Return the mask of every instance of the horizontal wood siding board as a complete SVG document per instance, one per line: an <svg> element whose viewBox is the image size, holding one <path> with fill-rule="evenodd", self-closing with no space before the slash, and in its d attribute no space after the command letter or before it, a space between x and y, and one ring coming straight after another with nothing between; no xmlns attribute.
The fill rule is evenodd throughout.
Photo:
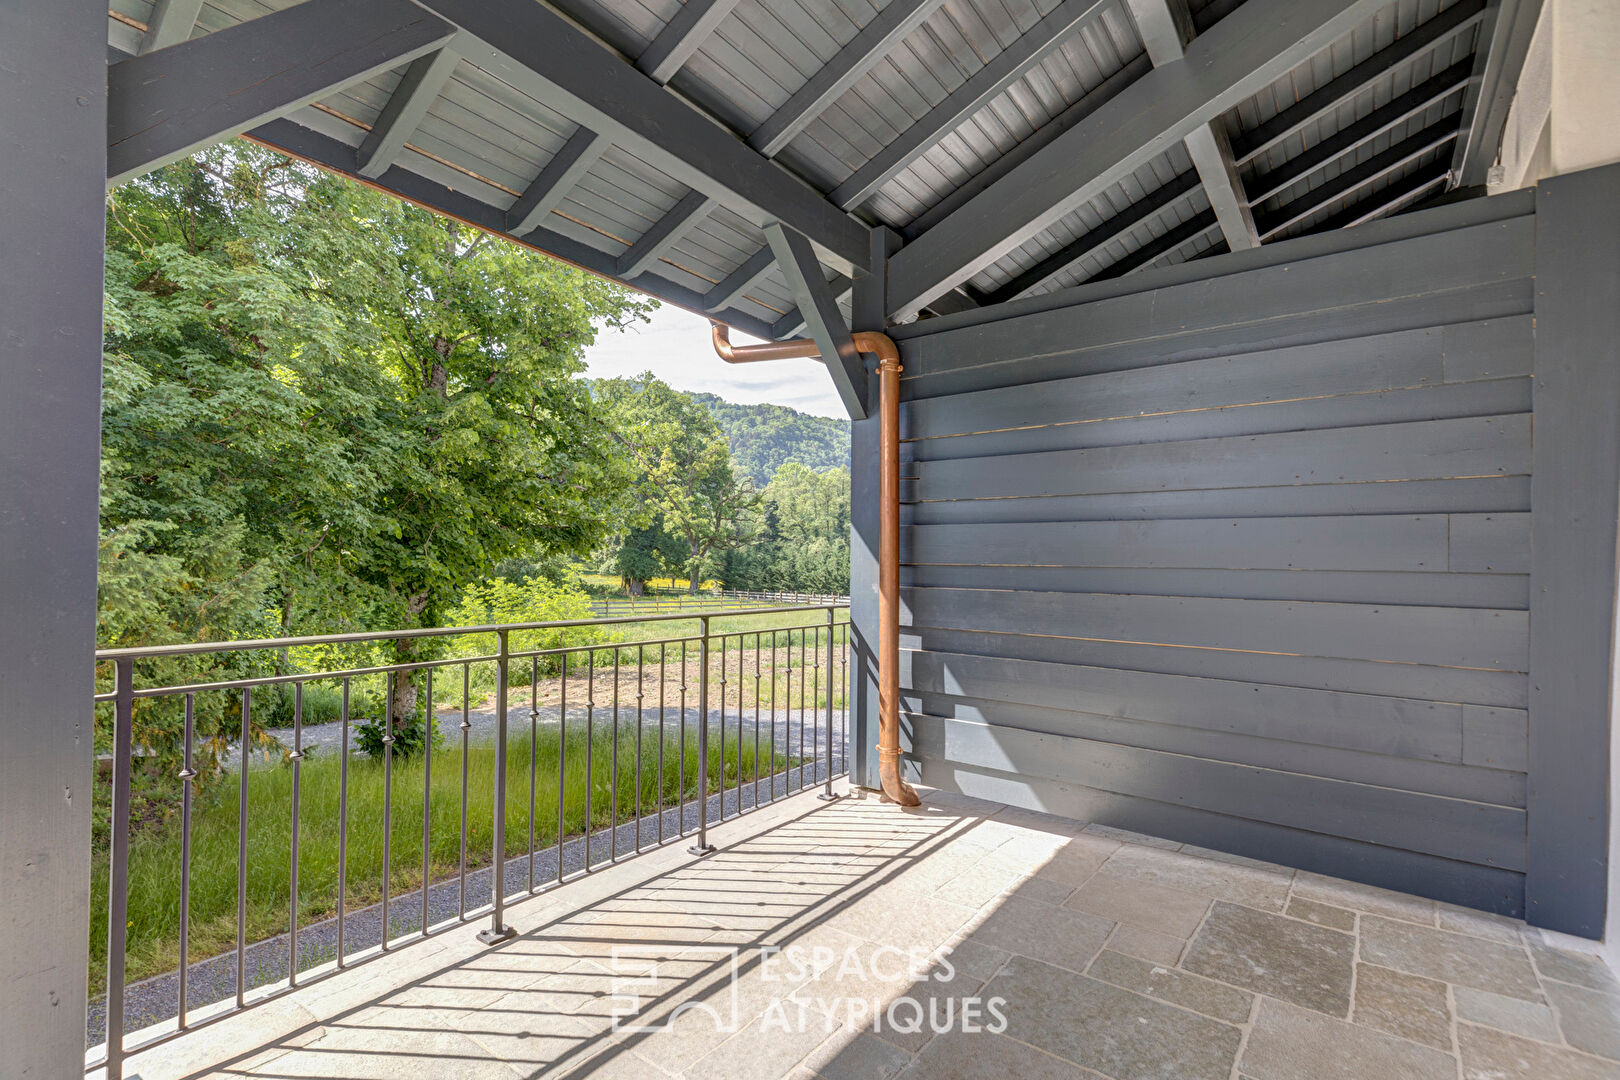
<svg viewBox="0 0 1620 1080"><path fill-rule="evenodd" d="M1528 620L1526 612L1406 606L1285 602L1148 596L911 588L902 592L901 625L986 630L1000 632L1373 661L1523 672L1528 658Z"/></svg>
<svg viewBox="0 0 1620 1080"><path fill-rule="evenodd" d="M941 789L1174 840L1515 917L1524 915L1524 875L1518 872L1451 859L1197 809L1156 800L928 758L916 774L924 784Z"/></svg>
<svg viewBox="0 0 1620 1080"><path fill-rule="evenodd" d="M912 526L903 533L901 562L922 564L1382 571L1446 571L1454 555L1468 564L1457 569L1527 574L1528 514L1462 515L1123 520L1096 522Z"/></svg>
<svg viewBox="0 0 1620 1080"><path fill-rule="evenodd" d="M1173 336L1087 348L1055 346L1011 365L993 361L994 347L980 363L964 363L901 383L901 400L908 401L1029 382L1050 380L1155 363L1173 363L1233 354L1309 345L1345 338L1357 338L1455 323L1522 317L1533 305L1534 281L1529 278L1515 278L1491 284L1279 316L1257 326L1245 324L1184 331ZM902 360L909 368L922 364L905 351L902 345Z"/></svg>
<svg viewBox="0 0 1620 1080"><path fill-rule="evenodd" d="M1251 487L1529 474L1530 466L1530 424L1528 415L1509 415L1163 443L1144 444L917 463L913 471L918 481L913 497L922 499L1073 495L1117 492Z"/></svg>
<svg viewBox="0 0 1620 1080"><path fill-rule="evenodd" d="M1046 592L1105 593L1388 604L1528 610L1530 581L1527 574L1500 574L1325 571L1235 570L1040 566L921 565L901 567L901 586L1027 590Z"/></svg>
<svg viewBox="0 0 1620 1080"><path fill-rule="evenodd" d="M1108 716L1403 756L1458 763L1462 762L1462 706L1456 704L1113 669L945 653L908 651L901 656L901 687L906 690L1065 709Z"/></svg>
<svg viewBox="0 0 1620 1080"><path fill-rule="evenodd" d="M1155 412L1144 410L1145 415L926 439L902 444L902 461L949 460L960 458L1243 436L1525 413L1531 410L1532 386L1529 377L1377 391L1292 400ZM1041 393L1037 384L1031 396Z"/></svg>
<svg viewBox="0 0 1620 1080"><path fill-rule="evenodd" d="M1115 743L1254 766L1517 808L1525 807L1526 781L1523 771L1507 770L1489 763L1463 764L1392 756L1332 746L1314 745L1204 728L1193 728L1045 707L903 691L901 697L902 715L920 714Z"/></svg>
<svg viewBox="0 0 1620 1080"><path fill-rule="evenodd" d="M1352 311L1370 304L1384 305L1399 299L1418 299L1534 277L1534 218L1526 216L1409 240L1148 291L1130 293L1077 308L1062 309L908 340L903 351L907 382L915 385L964 366L1013 366L1029 359L1132 344L1138 347L1225 328L1244 328L1253 348L1267 346L1266 324L1307 314L1324 323L1333 311Z"/></svg>
<svg viewBox="0 0 1620 1080"><path fill-rule="evenodd" d="M1527 707L1527 679L1523 672L1479 670L1408 663L1396 664L1359 660L1037 636L970 629L901 627L901 647L1040 660L1332 690L1521 709Z"/></svg>
<svg viewBox="0 0 1620 1080"><path fill-rule="evenodd" d="M1451 325L1444 329L1444 369L1446 382L1531 375L1533 370L1534 356L1534 318L1527 316Z"/></svg>
<svg viewBox="0 0 1620 1080"><path fill-rule="evenodd" d="M933 717L913 717L912 752L917 757L1024 776L1041 777L1095 789L1510 870L1524 870L1525 815L1522 810L1119 745Z"/></svg>
<svg viewBox="0 0 1620 1080"><path fill-rule="evenodd" d="M902 507L902 521L908 524L961 522L1113 520L1119 518L1168 518L1469 512L1521 512L1529 510L1529 476L1509 476L1371 483L1322 484L1275 487L1109 493L1068 496L920 501Z"/></svg>

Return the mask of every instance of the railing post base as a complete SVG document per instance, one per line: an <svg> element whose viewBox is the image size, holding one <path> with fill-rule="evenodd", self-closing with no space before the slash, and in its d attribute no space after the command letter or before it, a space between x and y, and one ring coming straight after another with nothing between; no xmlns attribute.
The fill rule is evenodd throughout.
<svg viewBox="0 0 1620 1080"><path fill-rule="evenodd" d="M476 936L479 942L486 945L495 945L512 939L517 936L517 931L510 926L503 926L499 928L491 927L480 931Z"/></svg>
<svg viewBox="0 0 1620 1080"><path fill-rule="evenodd" d="M717 850L713 845L703 844L695 844L687 848L688 853L700 858L713 854Z"/></svg>
<svg viewBox="0 0 1620 1080"><path fill-rule="evenodd" d="M826 802L835 801L842 797L839 793L829 792L821 792L816 797L818 800Z"/></svg>

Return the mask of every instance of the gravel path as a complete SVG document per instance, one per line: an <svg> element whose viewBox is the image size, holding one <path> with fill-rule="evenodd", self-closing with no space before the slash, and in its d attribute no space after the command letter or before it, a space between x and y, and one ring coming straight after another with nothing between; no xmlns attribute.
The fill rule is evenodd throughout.
<svg viewBox="0 0 1620 1080"><path fill-rule="evenodd" d="M694 798L681 807L671 807L591 834L589 863L593 869L610 862L610 848L620 859L635 854L638 845L657 845L661 823L665 840L698 827L698 801ZM828 773L828 744L824 711L813 726L803 727L806 764L761 781L760 803L770 802L826 780ZM124 1030L131 1031L175 1017L178 1011L178 971L126 985ZM459 877L428 886L429 926L490 902L493 875L489 866L467 873L464 907ZM187 1000L190 1010L235 996L236 956L233 952L194 962L187 967ZM282 935L250 944L245 951L246 988L250 989L288 978L289 937ZM337 920L333 918L299 928L297 968L302 971L331 961L337 952ZM382 921L381 904L348 912L344 920L344 950L350 954L379 944ZM422 924L422 892L418 889L389 898L390 939L420 931ZM707 815L711 823L755 806L753 785L708 796ZM507 896L516 899L530 888L530 855L509 858L505 866ZM797 756L801 732L798 714L776 713L778 748ZM558 849L555 845L535 852L532 861L534 880L542 885L557 879ZM106 1032L105 998L99 997L90 1002L86 1046L102 1042ZM586 868L586 845L582 837L563 843L561 853L564 876ZM304 744L335 748L339 743L339 724L306 727ZM845 769L844 713L835 710L833 766ZM496 717L492 713L471 715L474 726L469 734L492 736ZM526 710L509 714L509 740L517 742L528 719ZM728 742L739 728L734 713L724 719ZM721 721L718 709L711 711L711 740L718 737ZM770 715L761 713L761 744L769 738ZM753 718L750 714L741 728L744 739L753 739ZM678 714L666 713L666 731L680 722ZM689 727L697 722L698 710L688 710ZM548 719L543 708L539 720L555 723L555 708Z"/></svg>

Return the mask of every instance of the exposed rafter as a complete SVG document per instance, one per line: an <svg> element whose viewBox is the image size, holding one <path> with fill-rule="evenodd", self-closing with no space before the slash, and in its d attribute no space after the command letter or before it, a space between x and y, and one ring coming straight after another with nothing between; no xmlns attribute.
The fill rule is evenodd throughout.
<svg viewBox="0 0 1620 1080"><path fill-rule="evenodd" d="M748 137L748 144L769 158L774 156L940 7L944 0L890 0L867 24L778 109Z"/></svg>
<svg viewBox="0 0 1620 1080"><path fill-rule="evenodd" d="M1213 211L1206 210L1164 233L1112 263L1090 280L1097 281L1118 278L1147 266L1166 254L1218 228L1219 223Z"/></svg>
<svg viewBox="0 0 1620 1080"><path fill-rule="evenodd" d="M832 192L833 202L849 210L866 201L921 154L1007 90L1041 62L1053 46L1093 14L1107 0L1066 0L1006 49L994 56L953 92L884 148Z"/></svg>
<svg viewBox="0 0 1620 1080"><path fill-rule="evenodd" d="M1387 131L1463 90L1469 83L1471 63L1465 60L1445 70L1273 170L1253 176L1247 185L1252 203L1257 204L1284 191L1332 161L1354 151Z"/></svg>
<svg viewBox="0 0 1620 1080"><path fill-rule="evenodd" d="M701 191L757 226L780 220L814 239L831 262L843 271L863 270L867 252L867 228L841 210L808 184L755 152L688 101L662 87L565 18L535 0L419 0L474 38L463 50L468 60L577 124L602 135L690 189Z"/></svg>
<svg viewBox="0 0 1620 1080"><path fill-rule="evenodd" d="M377 181L403 199L489 232L500 234L603 277L615 277L616 258L559 232L540 226L519 237L507 230L505 213L469 194L427 178L417 172L396 166ZM284 117L247 132L247 137L264 145L342 175L359 178L354 148ZM702 313L703 295L650 271L637 279L636 288L673 305ZM709 315L753 336L767 338L773 333L771 324L742 312L726 308Z"/></svg>
<svg viewBox="0 0 1620 1080"><path fill-rule="evenodd" d="M455 34L452 26L406 0L307 0L307 2L175 45L114 63L108 69L108 185L114 186L359 81L440 48Z"/></svg>
<svg viewBox="0 0 1620 1080"><path fill-rule="evenodd" d="M703 301L704 310L710 312L721 310L737 303L749 289L755 286L775 265L775 256L768 244L759 250L706 294Z"/></svg>
<svg viewBox="0 0 1620 1080"><path fill-rule="evenodd" d="M1274 237L1349 195L1390 175L1457 137L1456 128L1442 125L1419 132L1314 188L1298 199L1263 217L1261 223L1262 235L1268 239Z"/></svg>
<svg viewBox="0 0 1620 1080"><path fill-rule="evenodd" d="M1454 181L1461 186L1484 185L1488 168L1496 161L1498 145L1542 8L1542 0L1494 0L1483 43L1475 49L1473 77L1464 102L1462 132L1452 158L1451 170Z"/></svg>
<svg viewBox="0 0 1620 1080"><path fill-rule="evenodd" d="M1446 183L1450 174L1448 161L1442 159L1421 168L1354 204L1318 225L1312 232L1329 232L1362 224L1391 214L1414 203L1427 192Z"/></svg>
<svg viewBox="0 0 1620 1080"><path fill-rule="evenodd" d="M1301 128L1368 90L1391 70L1429 52L1483 20L1486 9L1486 0L1462 0L1423 23L1338 77L1332 80L1234 142L1235 161L1240 167L1247 164L1291 136Z"/></svg>
<svg viewBox="0 0 1620 1080"><path fill-rule="evenodd" d="M511 233L521 236L542 225L547 217L562 201L567 194L589 171L608 148L608 140L592 131L579 126L507 213Z"/></svg>
<svg viewBox="0 0 1620 1080"><path fill-rule="evenodd" d="M701 46L703 42L735 8L741 0L687 0L636 60L638 68L661 85L667 83Z"/></svg>
<svg viewBox="0 0 1620 1080"><path fill-rule="evenodd" d="M847 324L838 307L838 302L823 276L822 270L807 239L777 222L765 228L768 242L799 306L810 335L817 345L850 418L859 421L868 415L868 382L863 364Z"/></svg>
<svg viewBox="0 0 1620 1080"><path fill-rule="evenodd" d="M186 41L190 38L204 0L157 0L139 51L143 54Z"/></svg>
<svg viewBox="0 0 1620 1080"><path fill-rule="evenodd" d="M680 240L683 235L714 207L714 200L700 192L692 191L683 196L670 211L665 214L619 257L616 266L617 275L629 282L652 267L663 253Z"/></svg>
<svg viewBox="0 0 1620 1080"><path fill-rule="evenodd" d="M460 58L453 41L442 49L413 61L390 97L379 117L359 149L358 157L361 175L370 178L378 177L391 166L444 88Z"/></svg>
<svg viewBox="0 0 1620 1080"><path fill-rule="evenodd" d="M1250 0L1191 43L1186 61L1154 69L899 252L891 262L890 299L896 319L913 315L935 296L963 282L1069 212L1095 198L1137 168L1163 153L1164 147L1230 109L1341 37L1381 6L1381 0Z"/></svg>
<svg viewBox="0 0 1620 1080"><path fill-rule="evenodd" d="M1260 241L1225 129L1218 117L1190 130L1184 138L1184 146L1193 164L1230 250L1244 250L1258 246ZM1184 60L1187 44L1195 35L1193 20L1183 0L1126 0L1150 58L1157 67Z"/></svg>

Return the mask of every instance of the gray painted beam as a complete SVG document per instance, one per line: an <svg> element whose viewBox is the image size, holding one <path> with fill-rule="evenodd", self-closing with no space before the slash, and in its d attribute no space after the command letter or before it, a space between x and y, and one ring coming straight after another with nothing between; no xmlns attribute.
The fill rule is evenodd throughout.
<svg viewBox="0 0 1620 1080"><path fill-rule="evenodd" d="M1260 225L1262 236L1268 239L1353 193L1394 173L1424 155L1456 138L1458 131L1447 123L1453 113L1432 128L1422 130L1312 189L1304 195L1262 218Z"/></svg>
<svg viewBox="0 0 1620 1080"><path fill-rule="evenodd" d="M0 644L0 885L0 1011L5 1075L17 1077L76 1077L84 1074L88 940L108 930L90 923L93 714L87 704L94 689L103 281L107 13L104 2L0 4L0 188L6 192L6 238L0 254L6 301L0 305L0 366L7 390L0 398L0 508Z"/></svg>
<svg viewBox="0 0 1620 1080"><path fill-rule="evenodd" d="M1542 8L1542 0L1494 0L1490 20L1474 53L1475 67L1464 106L1463 133L1454 152L1451 171L1459 187L1484 185L1489 167L1495 163L1499 143Z"/></svg>
<svg viewBox="0 0 1620 1080"><path fill-rule="evenodd" d="M981 271L1012 249L1163 152L1165 147L1251 96L1344 34L1381 6L1375 0L1251 0L1191 43L1185 61L1154 69L903 249L893 260L890 281L892 317L912 316L929 300Z"/></svg>
<svg viewBox="0 0 1620 1080"><path fill-rule="evenodd" d="M1620 248L1606 240L1620 234L1620 167L1610 166L1544 180L1537 188L1537 278L1534 376L1536 423L1531 496L1535 515L1531 578L1534 617L1530 656L1527 919L1533 924L1590 938L1604 937L1609 848L1611 712L1615 696L1614 661L1620 473Z"/></svg>
<svg viewBox="0 0 1620 1080"><path fill-rule="evenodd" d="M772 223L765 230L770 246L795 297L810 334L817 344L851 420L862 420L868 415L867 382L865 368L850 332L807 239L778 223Z"/></svg>
<svg viewBox="0 0 1620 1080"><path fill-rule="evenodd" d="M111 64L107 71L108 125L107 181L109 188L368 77L440 48L453 36L453 27L405 0L308 0L304 3L164 49Z"/></svg>
<svg viewBox="0 0 1620 1080"><path fill-rule="evenodd" d="M637 67L661 85L667 83L736 7L740 0L687 0L636 60Z"/></svg>
<svg viewBox="0 0 1620 1080"><path fill-rule="evenodd" d="M609 147L608 140L580 126L572 135L507 213L507 219L511 224L509 232L521 236L542 225L550 213L558 206L568 193L591 169Z"/></svg>
<svg viewBox="0 0 1620 1080"><path fill-rule="evenodd" d="M148 23L148 30L141 43L139 52L143 54L186 41L190 38L204 0L158 0Z"/></svg>
<svg viewBox="0 0 1620 1080"><path fill-rule="evenodd" d="M769 158L774 156L940 7L944 0L889 0L871 21L867 24L778 109L748 137L748 144Z"/></svg>
<svg viewBox="0 0 1620 1080"><path fill-rule="evenodd" d="M1234 165L1232 149L1225 130L1218 119L1195 128L1186 135L1184 144L1224 235L1229 250L1243 250L1258 247L1260 240L1241 180ZM1196 34L1191 16L1183 0L1125 0L1150 58L1156 67L1180 61L1185 57L1186 45Z"/></svg>
<svg viewBox="0 0 1620 1080"><path fill-rule="evenodd" d="M771 338L778 340L783 340L802 336L807 330L807 321L800 308L796 306L775 321L772 327ZM853 282L850 278L839 275L830 281L827 286L835 303L841 303L853 293Z"/></svg>
<svg viewBox="0 0 1620 1080"><path fill-rule="evenodd" d="M617 263L617 275L627 281L634 279L653 267L663 253L676 243L715 206L714 200L698 191L690 191L678 201L674 207L656 222L619 257Z"/></svg>
<svg viewBox="0 0 1620 1080"><path fill-rule="evenodd" d="M705 311L716 311L733 305L739 301L747 291L766 275L775 264L775 255L767 244L705 294L703 305Z"/></svg>
<svg viewBox="0 0 1620 1080"><path fill-rule="evenodd" d="M1305 125L1362 93L1394 68L1423 55L1467 30L1485 17L1486 0L1463 0L1421 24L1389 45L1238 139L1234 146L1237 165L1245 165L1289 137Z"/></svg>
<svg viewBox="0 0 1620 1080"><path fill-rule="evenodd" d="M1470 78L1471 61L1465 60L1456 64L1274 169L1254 176L1246 186L1252 204L1258 204L1299 182L1320 168L1364 145L1393 127L1439 103L1467 86Z"/></svg>
<svg viewBox="0 0 1620 1080"><path fill-rule="evenodd" d="M360 146L358 157L360 175L374 179L390 167L444 88L460 58L452 43L437 51L413 61L389 99L376 122Z"/></svg>
<svg viewBox="0 0 1620 1080"><path fill-rule="evenodd" d="M500 210L462 190L434 181L415 171L395 166L375 182L407 201L464 222L473 227L504 236L600 276L614 278L617 260L611 255L558 232L540 226L519 237L506 228L506 216ZM253 130L246 136L266 146L341 175L358 178L354 148L283 117ZM639 291L695 313L702 313L703 294L649 272L641 276L634 285ZM770 338L771 324L733 308L708 314L716 319L756 337Z"/></svg>
<svg viewBox="0 0 1620 1080"><path fill-rule="evenodd" d="M846 209L852 209L868 199L932 145L1007 90L1039 64L1057 42L1091 16L1102 4L1103 0L1066 0L1006 49L996 55L958 88L884 148L832 192L832 201Z"/></svg>
<svg viewBox="0 0 1620 1080"><path fill-rule="evenodd" d="M420 0L424 4L477 39L464 49L467 60L583 127L599 133L687 187L702 191L758 228L778 220L810 237L831 264L844 272L863 271L867 256L867 227L832 204L821 192L746 146L710 116L652 80L561 15L534 0Z"/></svg>

